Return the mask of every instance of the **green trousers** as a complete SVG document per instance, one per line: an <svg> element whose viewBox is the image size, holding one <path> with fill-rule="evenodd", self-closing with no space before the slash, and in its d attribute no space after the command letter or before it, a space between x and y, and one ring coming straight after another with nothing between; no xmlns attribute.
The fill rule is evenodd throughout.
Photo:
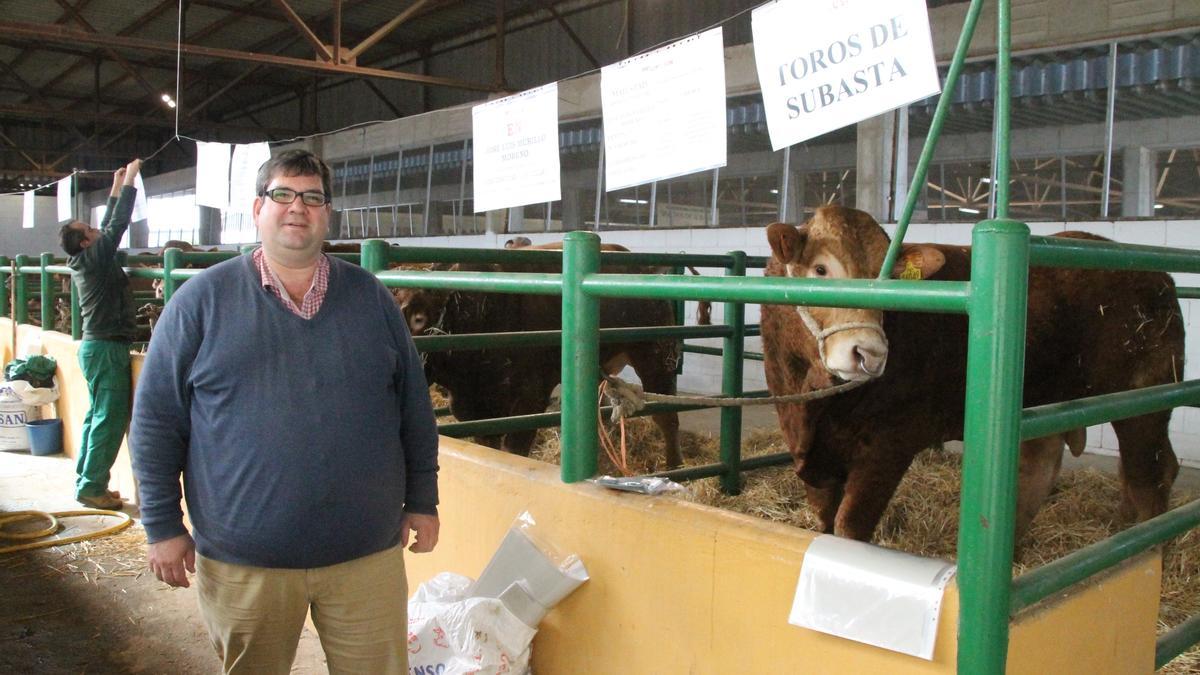
<svg viewBox="0 0 1200 675"><path fill-rule="evenodd" d="M90 407L83 423L76 470L77 476L76 497L94 497L106 494L111 471L130 420L131 388L130 343L125 341L85 340L80 343L78 360L89 391Z"/></svg>

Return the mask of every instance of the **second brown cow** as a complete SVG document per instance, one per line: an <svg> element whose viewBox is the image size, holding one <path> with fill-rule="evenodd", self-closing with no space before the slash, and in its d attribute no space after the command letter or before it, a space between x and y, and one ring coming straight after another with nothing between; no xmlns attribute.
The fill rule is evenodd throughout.
<svg viewBox="0 0 1200 675"><path fill-rule="evenodd" d="M558 347L523 347L427 353L426 377L450 391L452 414L462 421L541 413L547 409L552 392L561 380L561 357ZM413 334L453 334L498 332L518 332L561 329L561 300L559 296L403 289L396 294ZM678 341L671 339L647 342L607 343L599 344L601 372L615 374L628 365L634 369L646 391L673 395L676 390L675 373L681 355ZM669 301L634 299L603 299L600 303L600 328L674 325L674 311ZM659 413L652 418L663 434L667 466L672 469L682 464L678 443L678 413ZM529 430L475 438L479 443L527 456L537 431ZM558 273L562 265L528 264L457 264L448 269L458 271ZM606 272L645 273L651 271L643 268L604 266ZM606 251L628 251L619 245L604 244ZM560 249L559 242L532 248Z"/></svg>

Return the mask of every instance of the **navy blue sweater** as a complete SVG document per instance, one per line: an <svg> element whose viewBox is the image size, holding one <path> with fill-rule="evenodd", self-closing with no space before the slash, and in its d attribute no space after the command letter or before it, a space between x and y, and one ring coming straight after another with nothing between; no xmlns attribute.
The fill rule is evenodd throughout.
<svg viewBox="0 0 1200 675"><path fill-rule="evenodd" d="M185 533L180 505L180 473L199 554L221 561L266 567L309 568L335 564L378 552L399 543L402 512L437 513L437 431L422 367L404 321L390 293L371 274L332 257L328 290L319 312L308 321L290 312L263 285L249 254L219 264L186 282L168 303L155 330L137 386L129 442L147 537L152 543Z"/></svg>

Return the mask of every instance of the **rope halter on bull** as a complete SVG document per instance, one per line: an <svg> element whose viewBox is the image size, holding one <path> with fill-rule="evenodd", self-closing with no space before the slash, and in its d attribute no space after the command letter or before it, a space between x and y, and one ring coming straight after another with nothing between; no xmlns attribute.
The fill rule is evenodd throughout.
<svg viewBox="0 0 1200 675"><path fill-rule="evenodd" d="M797 394L768 397L711 397L670 395L645 392L642 386L627 382L618 377L610 375L604 378L608 385L603 393L612 406L611 421L616 423L643 410L648 402L655 402L690 405L701 405L713 407L734 407L783 403L796 403L826 398L854 389L866 383L870 380L854 380L830 387Z"/></svg>
<svg viewBox="0 0 1200 675"><path fill-rule="evenodd" d="M817 342L819 356L821 363L829 372L834 373L828 366L825 349L826 338L836 333L849 330L864 329L876 331L886 348L888 344L886 335L878 323L870 322L851 322L836 324L827 328L822 328L805 306L796 306L795 309L807 329ZM867 371L865 366L861 361L858 368L872 378L878 375Z"/></svg>
<svg viewBox="0 0 1200 675"><path fill-rule="evenodd" d="M767 397L703 397L670 395L645 392L641 386L626 382L615 376L604 376L609 385L605 390L605 396L613 407L611 419L614 424L644 409L647 402L657 402L681 404L699 404L716 407L728 407L803 402L825 398L849 391L869 382L874 377L860 361L860 369L870 377L859 380L851 380L838 385L797 394ZM826 361L825 342L829 335L848 330L865 329L877 332L884 345L888 345L886 335L879 324L871 322L848 322L822 328L805 306L795 306L796 311L805 326L817 342L819 356L822 366L832 373Z"/></svg>

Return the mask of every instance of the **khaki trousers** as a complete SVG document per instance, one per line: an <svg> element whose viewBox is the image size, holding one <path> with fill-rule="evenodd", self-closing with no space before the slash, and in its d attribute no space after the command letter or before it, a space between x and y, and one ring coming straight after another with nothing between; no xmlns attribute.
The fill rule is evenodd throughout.
<svg viewBox="0 0 1200 675"><path fill-rule="evenodd" d="M407 674L407 587L402 547L396 547L341 564L311 569L264 568L229 564L197 555L197 588L201 613L226 674L290 673L306 616L310 610L332 675L349 674Z"/></svg>

